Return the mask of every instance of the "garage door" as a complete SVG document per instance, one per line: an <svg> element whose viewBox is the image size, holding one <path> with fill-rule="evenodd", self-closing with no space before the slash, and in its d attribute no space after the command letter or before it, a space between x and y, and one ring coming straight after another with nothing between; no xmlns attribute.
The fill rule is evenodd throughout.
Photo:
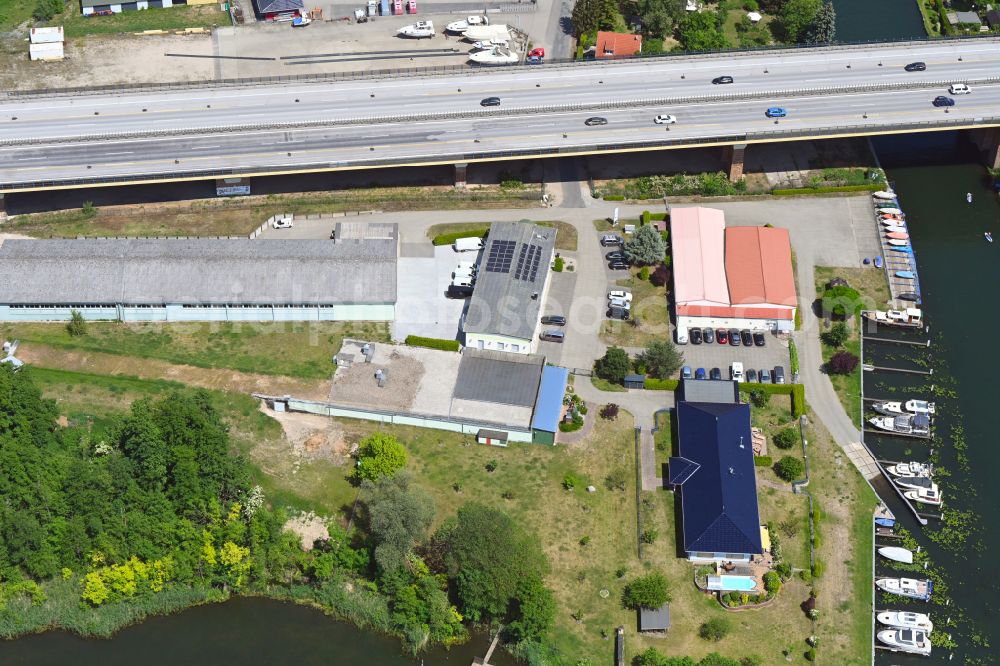
<svg viewBox="0 0 1000 666"><path fill-rule="evenodd" d="M163 0L148 0L148 4L149 8L162 8L163 6Z"/></svg>

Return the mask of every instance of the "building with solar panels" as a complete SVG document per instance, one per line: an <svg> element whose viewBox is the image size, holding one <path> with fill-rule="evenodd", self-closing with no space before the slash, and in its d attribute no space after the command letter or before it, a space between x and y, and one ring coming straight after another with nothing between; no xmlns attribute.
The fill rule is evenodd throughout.
<svg viewBox="0 0 1000 666"><path fill-rule="evenodd" d="M549 269L554 257L556 229L522 222L499 222L491 225L472 296L462 327L467 347L527 354L536 352L541 307L547 295Z"/></svg>

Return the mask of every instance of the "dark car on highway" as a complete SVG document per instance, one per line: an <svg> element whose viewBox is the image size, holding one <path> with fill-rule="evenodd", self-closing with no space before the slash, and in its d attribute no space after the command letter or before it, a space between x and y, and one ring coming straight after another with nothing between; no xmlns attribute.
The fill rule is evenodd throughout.
<svg viewBox="0 0 1000 666"><path fill-rule="evenodd" d="M712 367L709 374L710 379L715 380L722 380L721 370L717 367Z"/></svg>
<svg viewBox="0 0 1000 666"><path fill-rule="evenodd" d="M729 342L730 346L741 346L741 339L740 332L736 329L729 329L728 334Z"/></svg>
<svg viewBox="0 0 1000 666"><path fill-rule="evenodd" d="M565 326L567 322L566 316L556 315L548 315L541 318L541 324L546 325Z"/></svg>
<svg viewBox="0 0 1000 666"><path fill-rule="evenodd" d="M950 107L955 105L955 99L945 96L937 96L931 103L936 107Z"/></svg>
<svg viewBox="0 0 1000 666"><path fill-rule="evenodd" d="M585 125L589 126L608 125L608 120L603 117L592 117L585 120Z"/></svg>
<svg viewBox="0 0 1000 666"><path fill-rule="evenodd" d="M713 329L707 327L702 330L703 338L705 343L710 344L715 342L715 333Z"/></svg>
<svg viewBox="0 0 1000 666"><path fill-rule="evenodd" d="M716 330L715 335L717 343L721 345L726 345L729 341L728 337L728 333L726 329L720 329L722 328Z"/></svg>
<svg viewBox="0 0 1000 666"><path fill-rule="evenodd" d="M918 61L918 62L909 63L904 67L905 71L910 72L917 72L926 70L926 64L923 62Z"/></svg>
<svg viewBox="0 0 1000 666"><path fill-rule="evenodd" d="M712 80L712 84L718 85L721 84L731 84L735 81L732 76L725 75L717 77Z"/></svg>
<svg viewBox="0 0 1000 666"><path fill-rule="evenodd" d="M701 345L703 340L701 330L697 328L693 328L689 330L689 340L692 345Z"/></svg>
<svg viewBox="0 0 1000 666"><path fill-rule="evenodd" d="M759 331L753 333L753 341L755 346L761 347L765 346L766 342L764 333Z"/></svg>
<svg viewBox="0 0 1000 666"><path fill-rule="evenodd" d="M740 332L741 341L744 346L753 346L753 337L751 331L747 329L745 329Z"/></svg>
<svg viewBox="0 0 1000 666"><path fill-rule="evenodd" d="M488 97L480 101L480 105L484 107L495 106L500 106L501 102L500 98L495 96L491 97Z"/></svg>

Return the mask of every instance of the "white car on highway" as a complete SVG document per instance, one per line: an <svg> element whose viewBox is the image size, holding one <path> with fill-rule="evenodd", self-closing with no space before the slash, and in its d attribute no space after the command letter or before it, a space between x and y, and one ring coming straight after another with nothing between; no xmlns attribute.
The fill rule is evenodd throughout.
<svg viewBox="0 0 1000 666"><path fill-rule="evenodd" d="M654 117L654 123L659 125L663 125L676 124L677 120L675 116L665 114L661 114Z"/></svg>
<svg viewBox="0 0 1000 666"><path fill-rule="evenodd" d="M968 85L959 83L951 85L948 90L950 94L954 95L965 94L970 94L971 90Z"/></svg>

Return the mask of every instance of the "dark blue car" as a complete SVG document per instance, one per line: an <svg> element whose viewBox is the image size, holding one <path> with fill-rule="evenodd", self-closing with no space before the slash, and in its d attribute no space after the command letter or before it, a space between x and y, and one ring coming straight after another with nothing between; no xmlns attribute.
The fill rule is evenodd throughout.
<svg viewBox="0 0 1000 666"><path fill-rule="evenodd" d="M702 380L706 379L706 373L705 368L699 367L695 373L695 379Z"/></svg>

